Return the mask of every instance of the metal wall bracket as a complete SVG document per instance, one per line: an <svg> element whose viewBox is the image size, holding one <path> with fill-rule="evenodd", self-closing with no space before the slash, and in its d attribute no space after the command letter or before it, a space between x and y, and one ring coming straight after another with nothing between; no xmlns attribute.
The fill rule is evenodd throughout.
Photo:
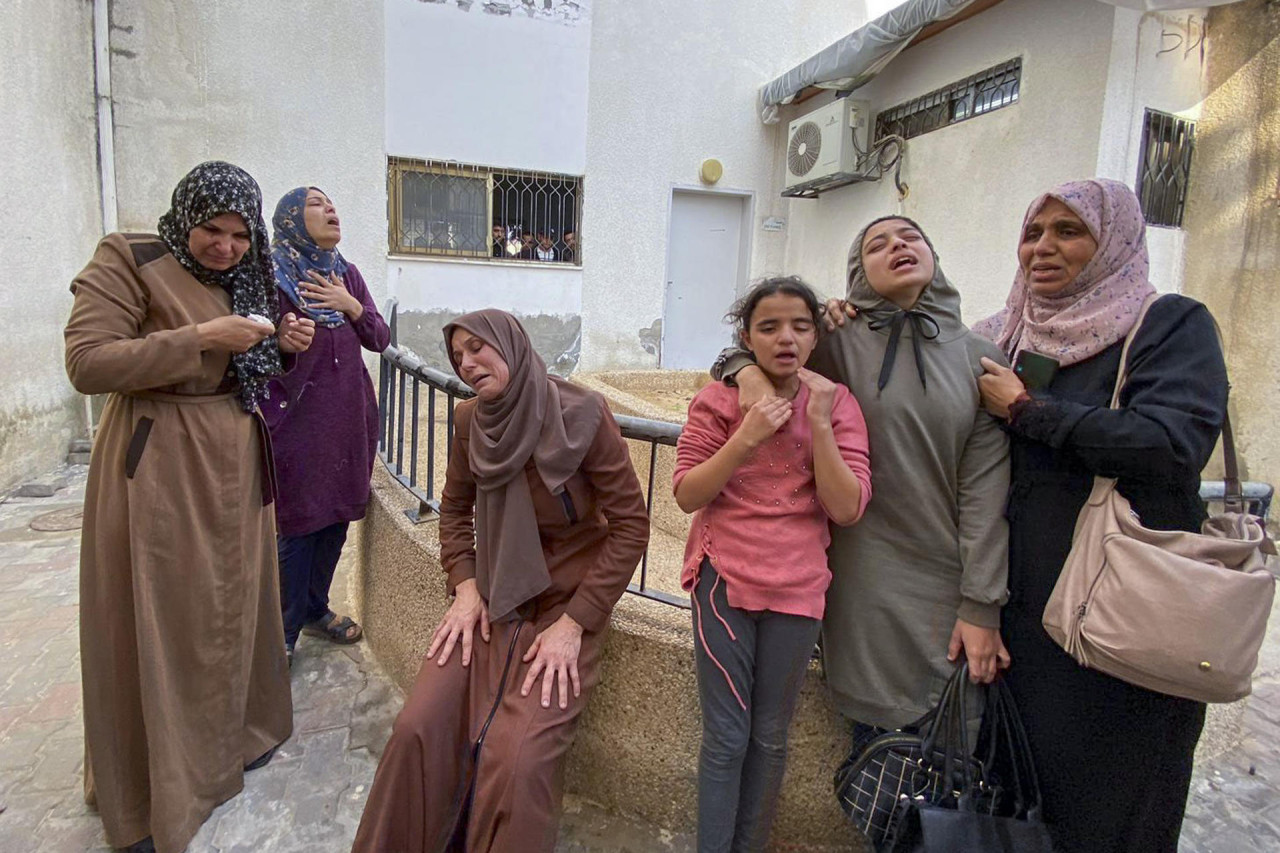
<svg viewBox="0 0 1280 853"><path fill-rule="evenodd" d="M427 502L420 499L416 508L406 509L404 513L408 519L416 525L439 520L438 508Z"/></svg>

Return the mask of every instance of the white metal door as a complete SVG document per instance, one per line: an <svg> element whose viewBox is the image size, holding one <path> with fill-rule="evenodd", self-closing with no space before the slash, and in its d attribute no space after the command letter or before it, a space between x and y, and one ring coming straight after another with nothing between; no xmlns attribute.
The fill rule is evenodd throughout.
<svg viewBox="0 0 1280 853"><path fill-rule="evenodd" d="M732 332L722 319L737 296L744 274L743 263L742 228L748 199L742 196L674 190L670 218L668 272L665 291L662 338L661 366L675 369L707 369L721 349L731 342Z"/></svg>

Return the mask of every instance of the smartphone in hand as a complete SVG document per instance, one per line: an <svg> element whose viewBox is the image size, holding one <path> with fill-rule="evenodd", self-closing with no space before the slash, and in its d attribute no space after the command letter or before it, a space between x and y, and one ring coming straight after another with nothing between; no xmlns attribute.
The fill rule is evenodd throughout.
<svg viewBox="0 0 1280 853"><path fill-rule="evenodd" d="M1059 367L1059 362L1051 357L1027 350L1023 350L1017 353L1012 369L1028 390L1039 390L1047 387L1053 380Z"/></svg>

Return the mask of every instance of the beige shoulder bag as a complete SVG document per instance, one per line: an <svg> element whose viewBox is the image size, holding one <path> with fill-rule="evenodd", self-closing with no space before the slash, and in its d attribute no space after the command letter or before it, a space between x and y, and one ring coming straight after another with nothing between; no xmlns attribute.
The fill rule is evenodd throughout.
<svg viewBox="0 0 1280 853"><path fill-rule="evenodd" d="M1111 478L1096 477L1090 497L1078 515L1071 550L1043 614L1043 627L1078 663L1150 690L1204 702L1232 702L1249 694L1274 597L1274 579L1268 559L1277 553L1258 518L1245 513L1229 418L1223 428L1226 486L1225 513L1206 519L1201 533L1147 530ZM1111 407L1116 408L1127 377L1129 348L1155 296L1150 298L1125 341Z"/></svg>

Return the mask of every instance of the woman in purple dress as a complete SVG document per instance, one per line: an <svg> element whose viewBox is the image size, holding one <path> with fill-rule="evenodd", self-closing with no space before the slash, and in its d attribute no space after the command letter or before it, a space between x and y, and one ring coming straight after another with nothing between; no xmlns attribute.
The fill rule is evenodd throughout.
<svg viewBox="0 0 1280 853"><path fill-rule="evenodd" d="M342 228L332 201L317 187L299 187L287 192L277 205L273 220L272 262L282 310L301 312L316 322L315 341L288 373L272 381L262 409L271 431L278 478L277 519L282 608L287 655L291 665L297 637L304 631L344 645L356 642L363 636L359 624L329 609L329 588L351 522L364 517L377 442L377 407L373 388L360 349L380 352L390 344L390 330L376 308L360 272L336 250Z"/></svg>

